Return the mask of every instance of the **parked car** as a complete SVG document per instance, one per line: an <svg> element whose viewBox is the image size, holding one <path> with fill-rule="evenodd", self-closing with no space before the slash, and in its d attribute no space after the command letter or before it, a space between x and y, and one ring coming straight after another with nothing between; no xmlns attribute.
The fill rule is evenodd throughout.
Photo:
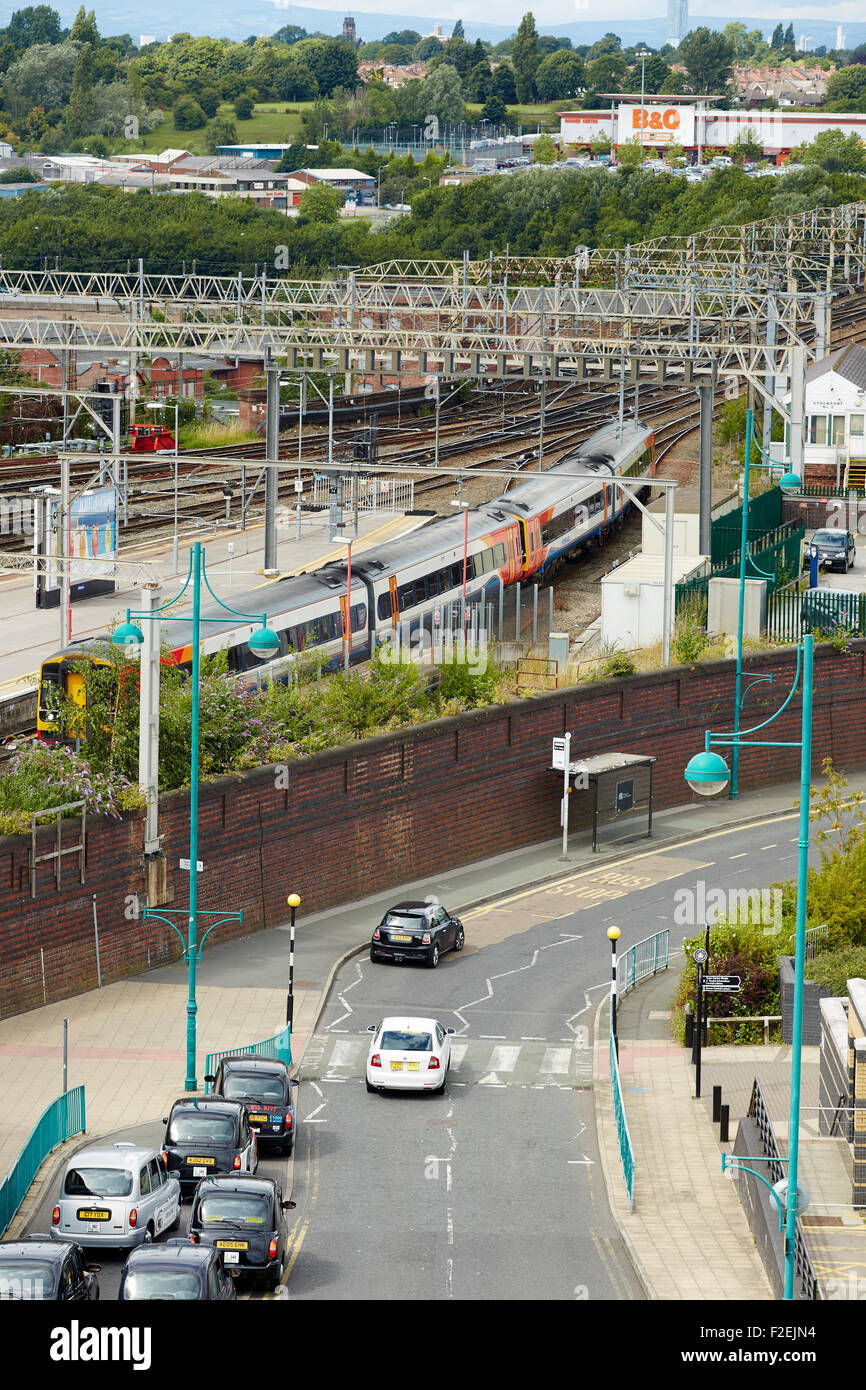
<svg viewBox="0 0 866 1390"><path fill-rule="evenodd" d="M801 603L801 626L807 631L826 633L846 631L856 633L863 630L864 609L866 609L866 593L819 587L805 591Z"/></svg>
<svg viewBox="0 0 866 1390"><path fill-rule="evenodd" d="M175 1102L168 1117L163 1121L167 1125L163 1154L168 1170L178 1176L182 1195L191 1195L200 1179L218 1173L246 1172L254 1173L257 1166L257 1137L250 1125L248 1107L244 1104L218 1096L182 1097Z"/></svg>
<svg viewBox="0 0 866 1390"><path fill-rule="evenodd" d="M237 1297L234 1281L226 1275L219 1251L212 1247L193 1244L185 1239L173 1239L161 1245L142 1247L131 1254L122 1271L118 1295L118 1300L163 1300L212 1301L233 1299Z"/></svg>
<svg viewBox="0 0 866 1390"><path fill-rule="evenodd" d="M855 565L856 549L853 533L840 528L822 528L816 530L810 541L804 544L804 565L808 565L811 547L817 548L819 563L826 569L838 569L845 573Z"/></svg>
<svg viewBox="0 0 866 1390"><path fill-rule="evenodd" d="M249 1053L222 1058L214 1075L205 1077L216 1095L248 1105L250 1126L255 1132L260 1146L273 1146L286 1153L292 1153L297 1115L291 1088L299 1083L290 1077L288 1067L284 1061Z"/></svg>
<svg viewBox="0 0 866 1390"><path fill-rule="evenodd" d="M195 1191L188 1233L191 1242L212 1247L221 1252L226 1271L232 1277L264 1275L270 1288L278 1287L284 1273L288 1232L285 1212L295 1207L293 1202L284 1200L280 1184L273 1178L223 1175L202 1180Z"/></svg>
<svg viewBox="0 0 866 1390"><path fill-rule="evenodd" d="M366 1090L370 1092L387 1090L424 1090L440 1095L444 1093L450 1061L450 1038L456 1030L445 1028L436 1018L387 1017L377 1025L372 1025L367 1029L372 1036L366 1069Z"/></svg>
<svg viewBox="0 0 866 1390"><path fill-rule="evenodd" d="M168 1173L164 1157L158 1151L128 1142L119 1142L113 1145L85 1149L74 1155L66 1164L57 1201L52 1214L51 1238L67 1242L72 1241L85 1247L128 1248L151 1242L161 1234L178 1228L181 1198L179 1183Z"/></svg>
<svg viewBox="0 0 866 1390"><path fill-rule="evenodd" d="M81 1301L99 1299L98 1275L101 1266L87 1264L84 1251L79 1244L69 1241L60 1242L45 1234L36 1234L0 1243L0 1300Z"/></svg>
<svg viewBox="0 0 866 1390"><path fill-rule="evenodd" d="M373 932L370 950L371 961L387 961L422 960L429 968L436 968L442 954L450 950L461 951L465 943L465 935L462 923L441 904L416 901L408 901L389 909Z"/></svg>

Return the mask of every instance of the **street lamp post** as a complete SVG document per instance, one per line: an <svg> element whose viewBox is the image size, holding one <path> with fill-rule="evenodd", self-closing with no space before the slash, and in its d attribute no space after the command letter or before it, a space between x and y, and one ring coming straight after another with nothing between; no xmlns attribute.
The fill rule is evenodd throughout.
<svg viewBox="0 0 866 1390"><path fill-rule="evenodd" d="M617 957L616 952L617 942L620 936L620 929L616 926L612 926L607 930L607 935L611 943L611 1032L613 1037L615 1050L618 1059L617 1009Z"/></svg>
<svg viewBox="0 0 866 1390"><path fill-rule="evenodd" d="M798 1206L799 1129L802 1053L803 1007L811 765L813 667L813 636L807 633L798 645L796 674L793 686L779 710L767 720L751 729L726 735L714 735L707 730L704 751L694 756L685 769L685 778L693 790L703 795L714 795L724 789L730 775L724 759L712 750L713 745L731 747L734 752L739 746L799 748L801 756L794 973L794 992L792 1034L792 1071L788 1139L788 1166L785 1196L785 1257L784 1300L793 1300ZM802 706L801 737L799 741L754 740L749 736L762 730L779 716L791 700L800 682L802 669Z"/></svg>
<svg viewBox="0 0 866 1390"><path fill-rule="evenodd" d="M746 437L744 459L743 492L741 518L741 539L739 563L739 582L737 648L735 685L735 701L733 739L738 740L742 696L743 640L746 569L749 562L748 526L750 470L752 466L780 467L784 468L784 464L765 463L751 464L751 451L754 423L753 411L747 410ZM737 740L732 747L730 794L731 799L738 799L739 744ZM800 486L800 478L791 471L783 473L779 486L784 490L793 490ZM762 578L767 578L751 560L752 566ZM755 440L756 447L762 452L759 446Z"/></svg>
<svg viewBox="0 0 866 1390"><path fill-rule="evenodd" d="M191 551L189 573L180 593L168 602L150 611L137 613L127 610L126 621L116 629L111 640L129 653L143 644L144 636L137 622L159 621L165 610L177 603L191 583L193 600L192 645L192 715L191 720L189 865L190 883L187 939L184 947L188 962L187 1038L187 1073L184 1084L187 1091L196 1091L196 958L200 955L205 936L217 925L228 920L241 920L240 914L221 914L197 943L198 809L200 685L200 634L202 622L224 622L223 616L201 617L201 584L202 578L209 592L224 611L249 621L251 615L231 608L218 599L211 588L205 572L205 552L197 541ZM260 627L251 633L247 642L254 654L264 657L277 655L280 645L278 635L266 627L267 615L262 613ZM170 917L181 913L149 914L161 919L178 931ZM172 616L167 621L186 620Z"/></svg>
<svg viewBox="0 0 866 1390"><path fill-rule="evenodd" d="M643 151L644 141L645 115L644 107L645 97L645 62L647 57L650 56L643 48L636 56L640 58L641 62L641 123L640 127L641 133L641 151Z"/></svg>

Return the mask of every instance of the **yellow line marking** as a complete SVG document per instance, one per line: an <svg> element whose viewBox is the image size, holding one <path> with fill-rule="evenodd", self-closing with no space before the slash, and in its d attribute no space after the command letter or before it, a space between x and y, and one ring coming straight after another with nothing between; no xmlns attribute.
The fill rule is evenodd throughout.
<svg viewBox="0 0 866 1390"><path fill-rule="evenodd" d="M293 1249L280 1285L286 1286L301 1250L308 1231L317 1200L319 1183L319 1131L314 1130L311 1140L311 1154L308 1162L309 1182L309 1192L308 1209L300 1224L300 1228L296 1225L288 1243Z"/></svg>

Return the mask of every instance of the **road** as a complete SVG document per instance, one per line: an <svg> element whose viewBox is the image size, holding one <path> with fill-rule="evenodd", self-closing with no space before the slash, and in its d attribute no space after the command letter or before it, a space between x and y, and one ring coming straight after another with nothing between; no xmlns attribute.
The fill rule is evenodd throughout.
<svg viewBox="0 0 866 1390"><path fill-rule="evenodd" d="M435 971L411 965L374 965L365 951L341 967L303 1061L298 1099L299 1125L292 1173L283 1159L264 1160L260 1170L280 1174L297 1205L291 1228L284 1297L303 1300L635 1300L644 1296L609 1214L594 1128L591 1043L595 1010L610 986L609 924L621 927L619 951L668 926L672 951L703 930L702 904L712 888L732 892L795 876L797 822L793 815L656 850L639 841L627 857L462 913L467 943L463 953L446 955ZM401 1012L432 1013L454 1029L454 1062L445 1095L368 1095L363 1081L369 1024ZM113 1298L124 1257L100 1254L102 1298ZM161 1145L164 1127L153 1121L111 1137ZM56 1192L52 1186L28 1229L47 1230ZM244 1296L269 1297L260 1288Z"/></svg>

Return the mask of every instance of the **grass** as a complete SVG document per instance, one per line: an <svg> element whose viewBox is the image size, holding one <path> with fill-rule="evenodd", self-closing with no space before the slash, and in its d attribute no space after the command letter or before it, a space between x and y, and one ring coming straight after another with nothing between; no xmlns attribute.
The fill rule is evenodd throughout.
<svg viewBox="0 0 866 1390"><path fill-rule="evenodd" d="M222 103L217 116L233 120L238 130L238 143L291 143L299 139L301 132L301 112L309 103L290 104L281 102L257 104L251 117L246 120L237 120L232 103ZM178 130L170 112L165 120L151 132L142 138L140 143L147 152L156 153L169 148L186 150L191 154L208 154L205 142L206 126L195 130Z"/></svg>
<svg viewBox="0 0 866 1390"><path fill-rule="evenodd" d="M259 440L260 436L254 432L241 430L236 424L222 425L214 422L181 428L179 444L183 448L204 448L252 442Z"/></svg>

